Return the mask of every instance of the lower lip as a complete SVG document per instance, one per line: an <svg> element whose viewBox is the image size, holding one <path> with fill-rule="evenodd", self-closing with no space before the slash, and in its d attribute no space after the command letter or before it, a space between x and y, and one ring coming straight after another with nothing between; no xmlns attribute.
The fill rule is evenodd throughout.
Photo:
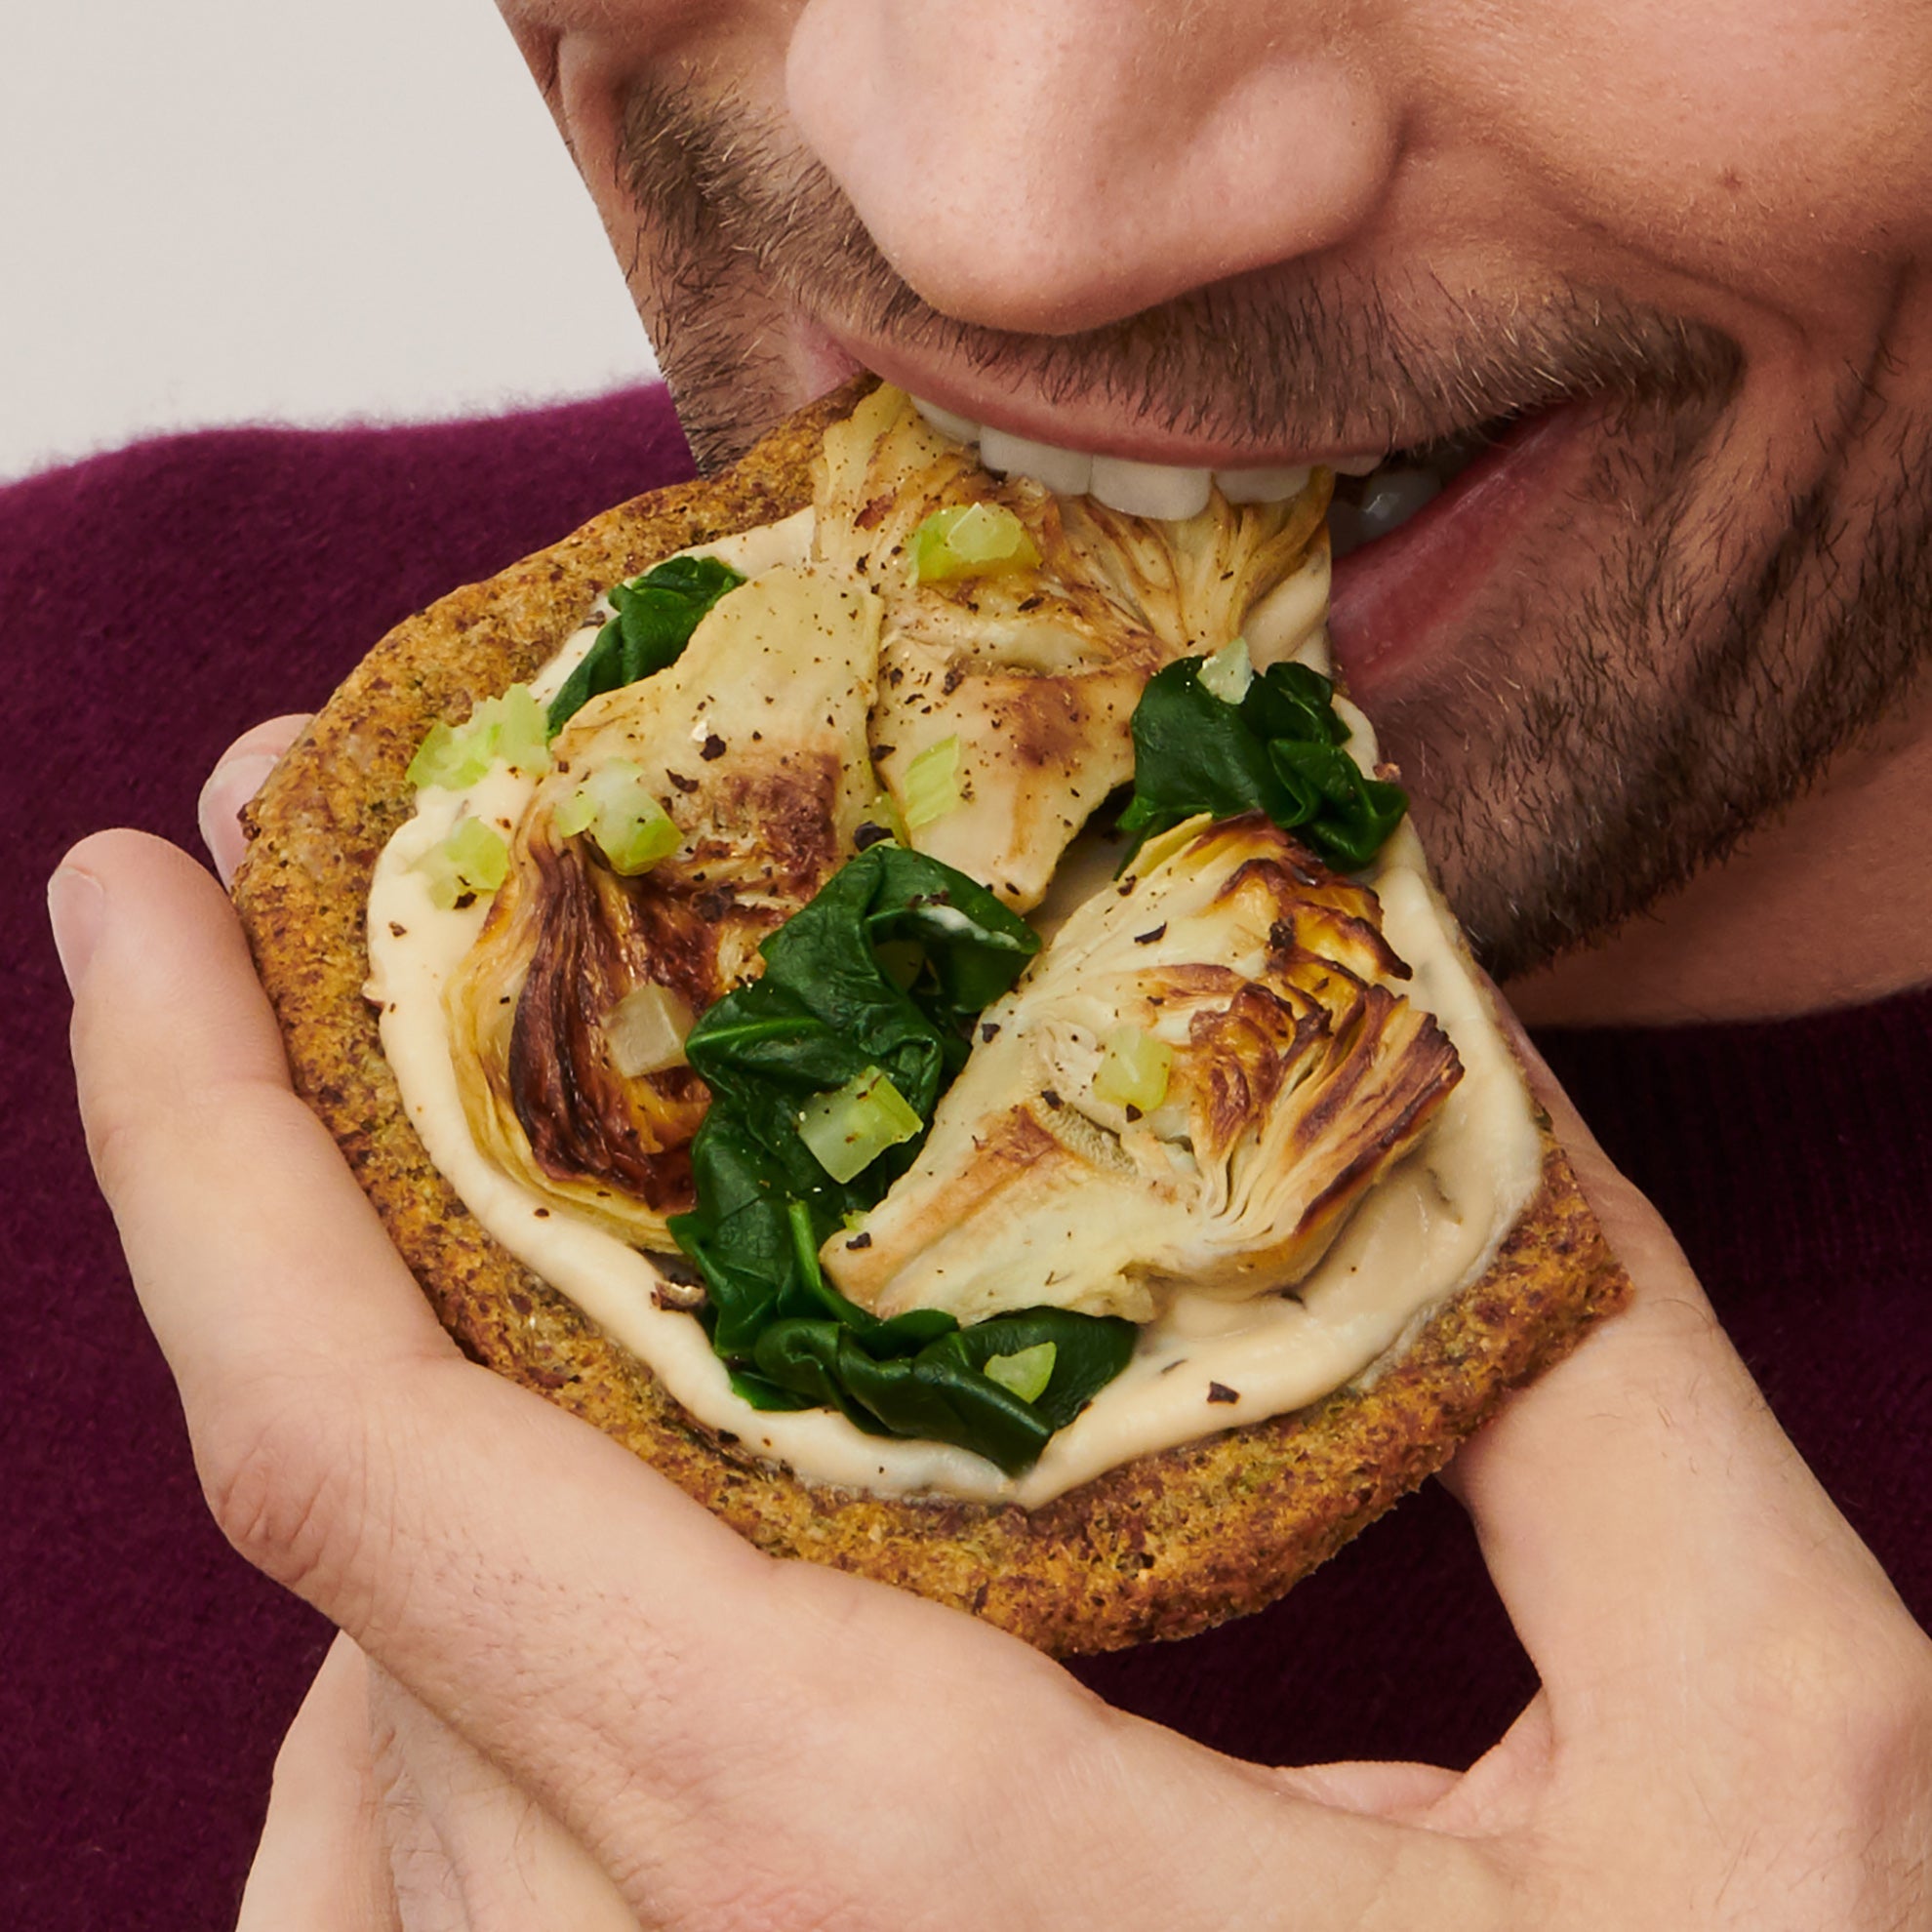
<svg viewBox="0 0 1932 1932"><path fill-rule="evenodd" d="M1361 546L1334 565L1329 624L1336 658L1352 696L1362 703L1410 681L1446 657L1455 625L1483 585L1492 580L1525 523L1557 494L1563 468L1580 451L1578 433L1589 411L1576 403L1518 423L1417 514L1393 532Z"/></svg>

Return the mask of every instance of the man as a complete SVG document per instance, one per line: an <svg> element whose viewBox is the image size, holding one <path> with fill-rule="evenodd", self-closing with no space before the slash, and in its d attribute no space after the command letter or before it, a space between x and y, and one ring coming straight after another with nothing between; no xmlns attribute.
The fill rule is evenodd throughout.
<svg viewBox="0 0 1932 1932"><path fill-rule="evenodd" d="M557 0L508 11L632 279L701 458L723 458L858 361L972 421L1058 450L1191 471L1340 461L1409 472L1480 448L1439 499L1337 570L1336 651L1416 792L1419 825L1478 944L1539 1020L1764 1020L1875 999L1927 978L1925 616L1932 434L1932 133L1917 110L1932 36L1913 9L1417 6L1316 12L1240 0L1158 13L1074 0L918 9L885 0L701 7ZM95 1151L227 1534L346 1630L290 1739L248 1911L259 1924L1088 1924L1899 1926L1932 1914L1932 1651L1769 1415L1664 1228L1550 1093L1637 1301L1459 1458L1454 1480L1543 1688L1504 1740L1467 1774L1391 1762L1265 1773L1107 1711L1031 1654L947 1612L800 1566L776 1571L607 1443L462 1363L443 1341L321 1133L293 1103L225 907L182 861L113 836L73 854L53 895ZM1922 1005L1891 1005L1893 1036L1924 1039ZM237 767L215 789L218 843L235 801Z"/></svg>

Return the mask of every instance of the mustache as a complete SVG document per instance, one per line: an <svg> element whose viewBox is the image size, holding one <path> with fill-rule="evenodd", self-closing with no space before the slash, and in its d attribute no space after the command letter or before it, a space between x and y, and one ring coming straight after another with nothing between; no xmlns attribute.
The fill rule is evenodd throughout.
<svg viewBox="0 0 1932 1932"><path fill-rule="evenodd" d="M661 333L699 336L691 361L708 368L725 360L724 344L703 342L724 291L750 289L863 340L875 340L1057 404L1097 401L1140 423L1242 448L1342 442L1412 447L1588 396L1647 404L1729 395L1742 372L1737 344L1717 330L1598 290L1552 281L1542 287L1453 291L1425 267L1369 274L1331 262L1300 261L1209 285L1098 327L1065 335L1008 332L952 317L927 302L884 259L843 188L777 117L728 84L712 87L698 76L638 78L622 102L618 167L640 217L638 272L657 293ZM667 368L681 360L676 342L660 342Z"/></svg>

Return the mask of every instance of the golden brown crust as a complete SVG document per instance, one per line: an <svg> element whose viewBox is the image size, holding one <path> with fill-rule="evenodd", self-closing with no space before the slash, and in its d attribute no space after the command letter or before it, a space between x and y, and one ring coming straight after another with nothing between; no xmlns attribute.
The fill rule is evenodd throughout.
<svg viewBox="0 0 1932 1932"><path fill-rule="evenodd" d="M1135 1461L1029 1513L1012 1506L893 1501L805 1484L700 1427L659 1389L647 1369L487 1236L432 1166L408 1124L366 1000L363 909L376 858L415 802L404 772L426 726L530 675L586 617L597 593L675 549L781 517L810 498L810 463L825 423L855 399L849 389L789 420L723 479L667 490L613 509L557 545L404 622L376 647L289 753L249 814L252 844L234 890L262 976L282 1021L299 1088L331 1128L444 1322L466 1351L619 1438L762 1549L866 1574L973 1611L1058 1655L1186 1635L1265 1606L1438 1467L1511 1389L1566 1353L1591 1320L1619 1303L1629 1286L1546 1127L1543 1192L1483 1278L1436 1315L1369 1389L1344 1390L1309 1409Z"/></svg>

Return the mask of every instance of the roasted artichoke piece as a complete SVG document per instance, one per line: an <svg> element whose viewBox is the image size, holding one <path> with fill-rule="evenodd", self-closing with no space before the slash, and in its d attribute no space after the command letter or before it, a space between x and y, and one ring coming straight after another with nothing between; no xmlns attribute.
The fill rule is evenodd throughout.
<svg viewBox="0 0 1932 1932"><path fill-rule="evenodd" d="M455 1064L472 1134L499 1165L531 1187L643 1246L669 1249L665 1219L693 1205L689 1145L709 1101L703 1080L681 1064L627 1076L618 1016L626 999L648 985L664 988L664 1006L695 1017L758 968L757 944L809 899L854 851L857 830L882 804L868 763L865 723L875 693L880 604L866 588L821 570L775 568L724 598L702 623L674 666L587 704L552 744L555 764L512 836L512 867L480 936L445 993ZM635 767L679 834L677 848L633 877L614 870L590 830L560 835L555 819L589 776L619 760Z"/></svg>
<svg viewBox="0 0 1932 1932"><path fill-rule="evenodd" d="M1237 634L1251 606L1309 557L1320 537L1326 478L1287 504L1230 506L1216 493L1200 516L1171 523L1130 518L1086 499L1060 499L1026 478L994 479L968 449L932 431L899 390L882 386L827 432L816 497L816 554L872 584L884 603L880 693L870 728L880 775L904 810L908 768L924 753L956 739L956 802L933 821L911 824L911 843L979 879L1019 910L1039 903L1064 848L1107 793L1133 776L1129 719L1147 677L1178 657L1218 649ZM1037 565L934 583L918 582L910 558L913 533L936 509L997 503L1020 518L1041 558Z"/></svg>
<svg viewBox="0 0 1932 1932"><path fill-rule="evenodd" d="M935 1306L969 1323L1007 1308L1045 1304L1148 1321L1180 1287L1234 1299L1290 1286L1313 1266L1375 1179L1418 1143L1462 1071L1454 1047L1430 1016L1394 989L1409 972L1384 941L1374 893L1324 868L1308 850L1258 814L1211 825L1197 820L1147 847L1132 877L1077 908L1011 996L987 1012L971 1065L942 1102L921 1158L858 1230L833 1235L822 1252L825 1269L849 1297L882 1315Z"/></svg>

